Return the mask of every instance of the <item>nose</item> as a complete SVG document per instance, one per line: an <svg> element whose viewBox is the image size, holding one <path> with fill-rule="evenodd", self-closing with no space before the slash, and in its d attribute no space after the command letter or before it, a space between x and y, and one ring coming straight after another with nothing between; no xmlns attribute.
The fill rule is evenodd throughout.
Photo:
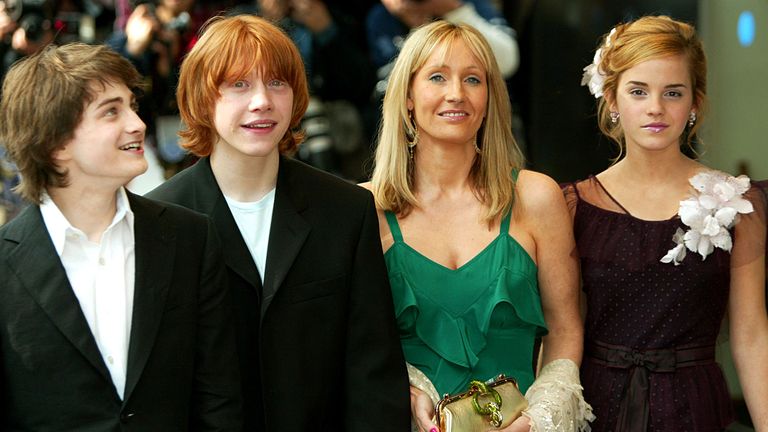
<svg viewBox="0 0 768 432"><path fill-rule="evenodd" d="M651 116L657 116L663 114L664 110L664 105L661 94L658 96L654 96L649 98L649 102L647 108L647 114Z"/></svg>
<svg viewBox="0 0 768 432"><path fill-rule="evenodd" d="M464 100L464 82L460 79L456 78L452 79L449 85L448 92L445 99L449 102L459 103Z"/></svg>
<svg viewBox="0 0 768 432"><path fill-rule="evenodd" d="M253 90L248 106L249 111L268 111L272 109L271 99L268 91L267 90L267 86L260 82L253 87Z"/></svg>
<svg viewBox="0 0 768 432"><path fill-rule="evenodd" d="M138 113L132 110L129 110L130 119L127 124L127 129L128 133L133 134L139 133L143 135L146 130L146 125L139 116Z"/></svg>

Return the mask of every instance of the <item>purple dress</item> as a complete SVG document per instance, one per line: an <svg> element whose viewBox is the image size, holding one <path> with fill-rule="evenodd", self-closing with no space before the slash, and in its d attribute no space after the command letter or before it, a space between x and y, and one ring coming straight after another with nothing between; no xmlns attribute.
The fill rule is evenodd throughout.
<svg viewBox="0 0 768 432"><path fill-rule="evenodd" d="M718 248L703 261L699 255L690 252L679 266L659 261L674 245L673 236L678 228L687 228L677 216L668 220L648 221L634 217L612 198L595 177L566 186L564 192L574 217L574 230L581 261L582 278L588 306L585 327L585 352L581 373L585 400L591 404L597 418L592 431L722 431L735 417L723 373L714 359L714 348L729 298L730 254ZM648 424L640 426L637 414L646 409L644 420ZM644 406L635 404L640 399L646 401Z"/></svg>

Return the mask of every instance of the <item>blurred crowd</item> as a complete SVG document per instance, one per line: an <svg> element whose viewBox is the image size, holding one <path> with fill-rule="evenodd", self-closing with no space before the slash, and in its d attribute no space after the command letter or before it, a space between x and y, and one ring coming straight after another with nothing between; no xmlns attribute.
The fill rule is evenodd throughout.
<svg viewBox="0 0 768 432"><path fill-rule="evenodd" d="M51 43L60 44L76 41L108 45L131 61L143 76L145 93L140 99L139 112L148 129L147 142L154 149L165 179L194 162L194 158L179 147L176 133L181 126L175 96L180 60L195 45L200 27L214 15L247 13L259 15L278 23L295 42L305 63L310 85L311 101L301 125L307 136L296 157L314 166L354 182L367 180L370 156L374 145L380 114L380 106L389 71L403 41L411 29L438 18L471 24L480 30L491 43L505 77L509 79L517 70L519 59L515 33L504 17L499 0L364 0L350 2L335 0L66 0L0 0L0 79L15 61ZM0 225L14 216L22 204L11 189L17 181L14 167L4 160L0 145Z"/></svg>

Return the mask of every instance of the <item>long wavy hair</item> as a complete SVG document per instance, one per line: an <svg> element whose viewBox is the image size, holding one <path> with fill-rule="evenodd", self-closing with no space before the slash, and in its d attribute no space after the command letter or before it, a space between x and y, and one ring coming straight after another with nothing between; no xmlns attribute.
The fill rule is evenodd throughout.
<svg viewBox="0 0 768 432"><path fill-rule="evenodd" d="M476 57L486 72L486 81L488 85L488 99L485 117L477 133L477 145L482 151L475 159L469 173L474 193L486 208L483 218L489 224L511 209L515 195L515 183L511 173L523 166L523 157L512 134L511 122L512 112L507 89L492 50L483 36L471 26L440 21L435 21L412 32L405 42L390 74L382 109L383 115L379 130L372 184L373 193L378 207L404 216L419 204L414 192L413 162L408 151L408 142L416 133L416 128L409 116L407 101L413 77L434 52L446 54L453 44L462 41Z"/></svg>

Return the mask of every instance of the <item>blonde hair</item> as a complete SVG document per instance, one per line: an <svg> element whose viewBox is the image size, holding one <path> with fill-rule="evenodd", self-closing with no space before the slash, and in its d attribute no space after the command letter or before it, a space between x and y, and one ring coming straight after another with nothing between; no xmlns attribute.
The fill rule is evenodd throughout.
<svg viewBox="0 0 768 432"><path fill-rule="evenodd" d="M611 122L609 102L616 100L616 91L622 73L642 62L663 57L681 56L687 60L693 93L693 103L697 110L697 121L680 139L692 149L692 142L704 117L707 103L706 88L706 57L701 43L693 26L672 19L666 16L647 16L625 24L618 25L613 36L607 34L601 39L602 55L599 67L606 77L603 86L604 97L598 103L598 123L601 131L619 145L619 154L616 159L620 159L624 151L624 133L620 124ZM605 47L606 38L610 38L609 46Z"/></svg>
<svg viewBox="0 0 768 432"><path fill-rule="evenodd" d="M265 75L286 82L293 90L293 106L289 128L278 144L279 153L291 155L305 136L299 129L300 122L308 106L308 87L303 62L296 46L283 31L266 20L252 15L239 15L228 17L219 16L211 18L203 27L202 35L182 63L177 92L177 100L181 117L187 128L178 133L182 140L182 146L198 156L209 156L218 137L213 118L215 104L220 96L219 88L222 83L242 78L257 68Z"/></svg>
<svg viewBox="0 0 768 432"><path fill-rule="evenodd" d="M123 84L134 92L140 90L141 77L129 61L106 46L74 43L61 46L49 45L41 51L25 58L12 66L7 74L3 83L0 105L0 140L7 149L9 157L16 165L20 173L20 184L14 189L25 199L34 203L40 203L43 191L49 187L64 187L68 185L67 172L58 167L53 158L54 153L72 138L86 108L96 96L98 85Z"/></svg>
<svg viewBox="0 0 768 432"><path fill-rule="evenodd" d="M436 21L416 29L406 40L390 74L382 109L383 117L379 130L372 183L372 187L377 206L381 209L404 215L419 204L413 189L413 164L408 151L408 140L417 132L410 118L407 103L412 78L434 52L444 53L457 41L462 41L480 62L487 74L488 94L486 116L478 131L477 144L482 153L477 156L470 171L472 186L477 197L487 207L483 219L490 224L511 209L514 198L514 180L511 172L522 167L523 157L512 135L511 120L512 115L508 92L492 50L483 36L471 26L440 21Z"/></svg>

